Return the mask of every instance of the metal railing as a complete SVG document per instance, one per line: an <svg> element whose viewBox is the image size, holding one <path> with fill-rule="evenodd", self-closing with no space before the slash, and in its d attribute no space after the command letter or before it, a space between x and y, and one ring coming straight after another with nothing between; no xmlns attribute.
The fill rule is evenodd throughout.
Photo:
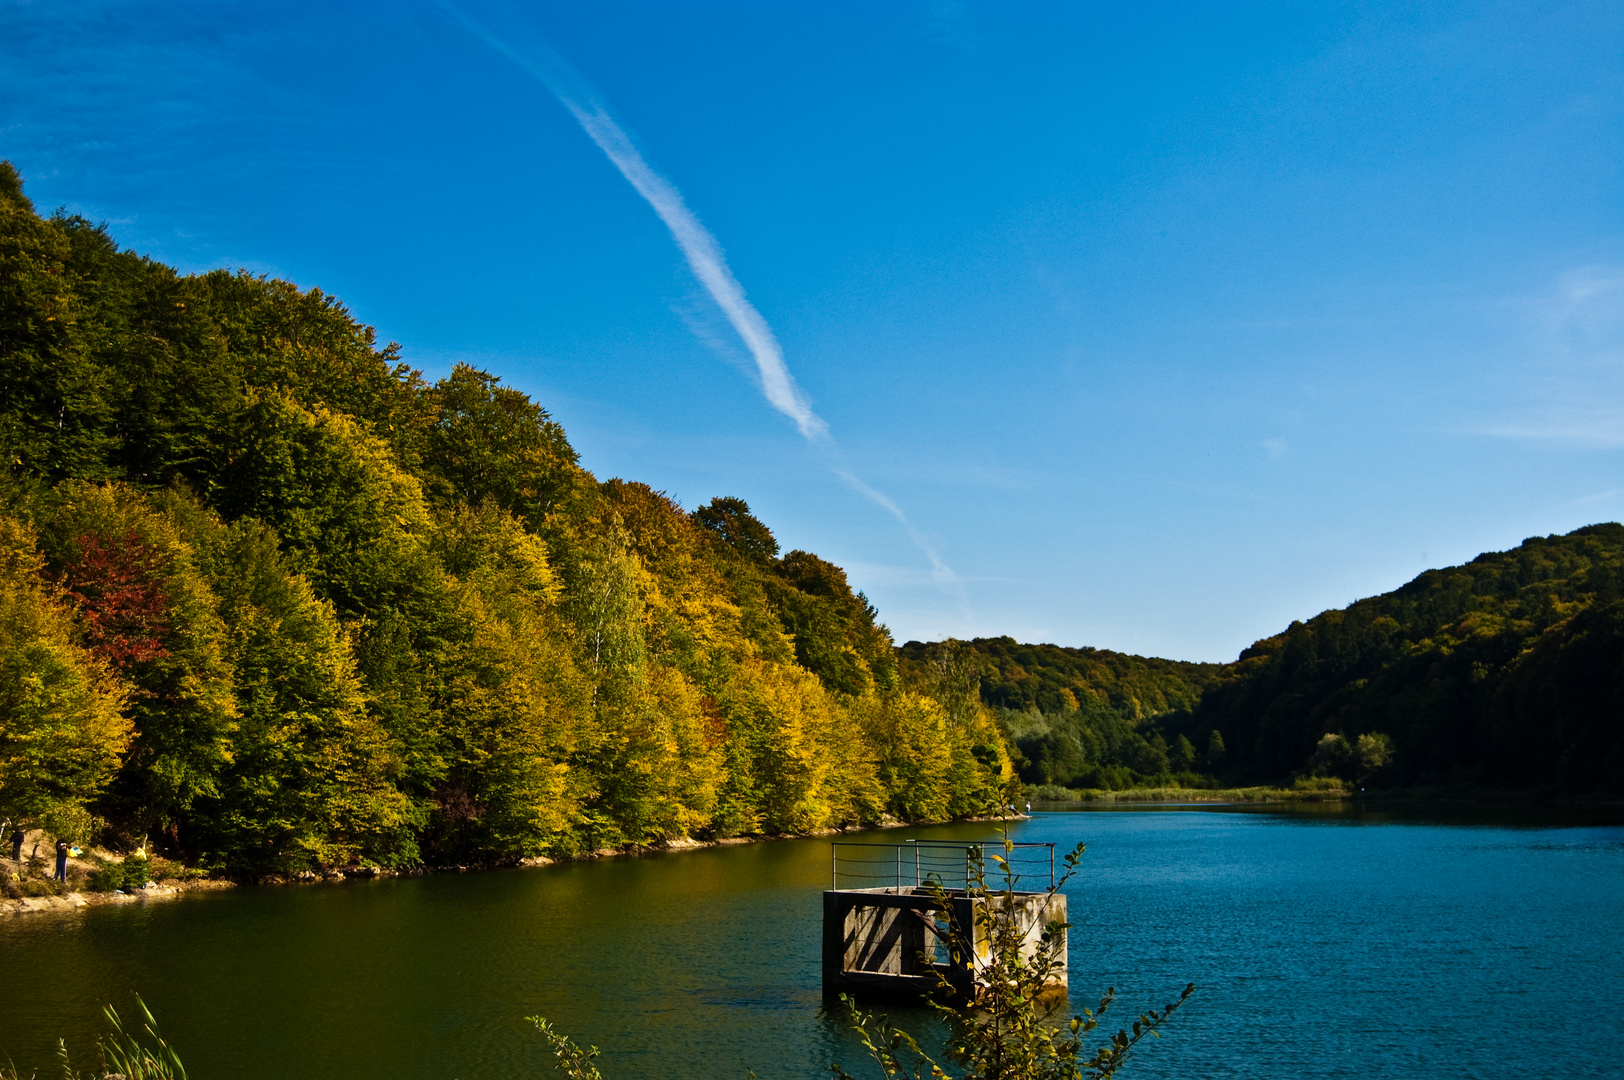
<svg viewBox="0 0 1624 1080"><path fill-rule="evenodd" d="M964 841L930 840L910 840L897 843L833 842L831 846L831 889L917 888L933 881L945 889L967 889L971 887L972 868L980 855L988 887L1001 888L1004 883L1004 870L993 862L987 853L1003 854L1004 843L1000 840ZM1052 887L1054 883L1054 843L1016 843L1005 857L1014 873L1017 891L1036 891L1032 886ZM1019 889L1022 882L1028 883L1025 890Z"/></svg>

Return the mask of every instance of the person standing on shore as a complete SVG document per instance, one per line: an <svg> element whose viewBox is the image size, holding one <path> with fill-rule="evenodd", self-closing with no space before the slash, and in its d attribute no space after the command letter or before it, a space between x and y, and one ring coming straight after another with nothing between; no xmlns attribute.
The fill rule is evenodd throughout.
<svg viewBox="0 0 1624 1080"><path fill-rule="evenodd" d="M56 843L56 868L54 877L56 881L66 882L66 869L69 851L69 846L64 839L59 838Z"/></svg>
<svg viewBox="0 0 1624 1080"><path fill-rule="evenodd" d="M21 848L26 839L25 831L20 824L14 831L11 837L12 853L12 858L14 862L21 863Z"/></svg>

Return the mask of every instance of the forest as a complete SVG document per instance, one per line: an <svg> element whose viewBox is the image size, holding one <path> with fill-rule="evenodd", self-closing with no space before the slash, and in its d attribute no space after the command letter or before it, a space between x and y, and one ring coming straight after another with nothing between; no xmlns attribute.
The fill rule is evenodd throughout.
<svg viewBox="0 0 1624 1080"><path fill-rule="evenodd" d="M805 832L887 820L945 820L993 810L1019 786L996 719L946 645L916 653L905 680L889 632L840 568L807 551L787 551L741 499L720 497L690 512L642 483L594 478L545 408L491 374L462 364L431 384L328 295L246 272L187 275L118 247L104 227L70 214L39 215L10 164L0 166L0 448L9 467L0 471L0 818L130 850L139 844L214 873L251 877L336 867L381 868L554 857L681 838Z"/></svg>

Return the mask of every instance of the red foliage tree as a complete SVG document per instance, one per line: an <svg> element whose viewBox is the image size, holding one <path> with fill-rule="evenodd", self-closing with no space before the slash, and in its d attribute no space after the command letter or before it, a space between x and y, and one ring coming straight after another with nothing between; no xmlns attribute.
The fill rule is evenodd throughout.
<svg viewBox="0 0 1624 1080"><path fill-rule="evenodd" d="M168 656L164 640L172 628L168 616L169 600L164 571L167 561L162 552L131 529L119 537L88 530L72 540L71 553L57 576L66 598L78 608L88 647L122 672L143 662Z"/></svg>

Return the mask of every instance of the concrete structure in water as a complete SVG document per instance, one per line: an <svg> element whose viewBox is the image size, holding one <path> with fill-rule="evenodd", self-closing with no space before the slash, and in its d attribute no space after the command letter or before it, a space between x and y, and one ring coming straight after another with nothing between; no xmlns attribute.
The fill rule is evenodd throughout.
<svg viewBox="0 0 1624 1080"><path fill-rule="evenodd" d="M1013 917L1024 931L1022 954L1032 956L1040 946L1042 934L1052 922L1066 922L1066 897L1055 892L1015 890L1012 913L1005 915L1006 894L974 887L970 857L983 843L941 842L934 844L835 844L832 889L824 893L822 965L824 994L893 998L918 998L936 993L945 979L959 1001L969 1000L990 963L989 934L993 920ZM890 885L840 889L842 873L841 848L862 848L867 858L848 859L845 875L872 880L877 868L895 868ZM973 941L953 950L939 929L939 919ZM1020 845L1030 855L1048 855L1048 883L1053 883L1052 845ZM1062 944L1056 987L1065 988L1065 949ZM850 863L867 864L853 874Z"/></svg>

